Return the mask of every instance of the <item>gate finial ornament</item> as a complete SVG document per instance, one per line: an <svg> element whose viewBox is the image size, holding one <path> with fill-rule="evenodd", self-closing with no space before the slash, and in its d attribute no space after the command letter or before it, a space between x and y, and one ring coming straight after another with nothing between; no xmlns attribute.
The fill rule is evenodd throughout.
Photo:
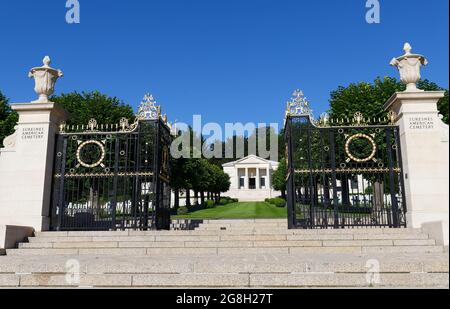
<svg viewBox="0 0 450 309"><path fill-rule="evenodd" d="M417 88L416 84L421 78L421 74L420 70L422 66L426 66L428 63L427 59L423 55L411 53L412 49L411 45L409 43L405 43L404 47L405 55L392 59L390 64L398 68L400 75L401 82L407 86L406 92L411 92L424 91Z"/></svg>
<svg viewBox="0 0 450 309"><path fill-rule="evenodd" d="M45 56L42 67L35 67L30 70L28 76L35 79L35 86L34 91L39 95L39 99L35 101L32 101L32 103L49 103L48 97L52 95L54 92L56 82L59 78L63 76L63 72L61 70L52 68L50 66L51 60L49 56Z"/></svg>
<svg viewBox="0 0 450 309"><path fill-rule="evenodd" d="M354 116L353 120L355 124L359 126L360 125L362 125L364 121L364 117L362 113L360 112L356 112L354 115Z"/></svg>
<svg viewBox="0 0 450 309"><path fill-rule="evenodd" d="M286 117L291 116L310 116L312 115L312 111L310 107L309 108L309 103L307 99L304 95L303 91L302 91L298 89L294 91L293 96L289 102L287 104Z"/></svg>
<svg viewBox="0 0 450 309"><path fill-rule="evenodd" d="M157 103L154 97L150 94L146 94L143 99L140 106L137 114L137 118L141 120L155 120L159 118L160 114L160 106L155 105Z"/></svg>

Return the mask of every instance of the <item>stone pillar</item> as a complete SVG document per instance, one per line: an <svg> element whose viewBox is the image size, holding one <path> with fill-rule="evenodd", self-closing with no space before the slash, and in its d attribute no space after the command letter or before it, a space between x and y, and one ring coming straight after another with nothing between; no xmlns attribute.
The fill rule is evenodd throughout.
<svg viewBox="0 0 450 309"><path fill-rule="evenodd" d="M245 168L245 178L244 183L245 187L244 185L245 190L248 190L249 188L249 169L247 168Z"/></svg>
<svg viewBox="0 0 450 309"><path fill-rule="evenodd" d="M260 174L260 170L258 166L256 169L256 188L257 190L261 189Z"/></svg>
<svg viewBox="0 0 450 309"><path fill-rule="evenodd" d="M385 105L385 110L394 112L398 115L397 124L400 128L400 137L402 150L403 168L405 179L406 204L408 209L407 218L408 226L414 228L423 228L441 243L448 246L449 240L449 163L448 126L443 123L438 115L437 102L444 96L444 92L428 92L418 90L395 93Z"/></svg>
<svg viewBox="0 0 450 309"><path fill-rule="evenodd" d="M58 104L47 101L53 93L57 79L64 75L61 71L50 67L50 59L47 55L43 61L43 66L30 69L29 76L35 79L35 91L39 95L39 99L31 103L17 104L12 104L12 109L19 113L19 119L15 133L4 140L5 148L0 149L0 225L30 227L38 231L48 230L50 223L50 215L51 192L56 133L61 122L67 119L68 115Z"/></svg>
<svg viewBox="0 0 450 309"><path fill-rule="evenodd" d="M67 118L67 114L57 103L27 103L25 104L12 104L12 109L19 113L19 121L14 134L5 140L5 148L0 150L0 225L12 225L32 227L37 231L49 230L51 193L55 139L56 133L61 122Z"/></svg>

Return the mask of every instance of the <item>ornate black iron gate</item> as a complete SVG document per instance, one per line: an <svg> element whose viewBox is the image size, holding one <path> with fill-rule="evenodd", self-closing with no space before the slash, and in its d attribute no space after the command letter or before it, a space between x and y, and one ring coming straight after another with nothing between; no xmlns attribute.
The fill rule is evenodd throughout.
<svg viewBox="0 0 450 309"><path fill-rule="evenodd" d="M303 111L297 114L287 113L285 131L287 144L286 151L288 168L287 185L289 212L289 228L316 228L375 227L389 227L393 228L406 227L406 207L405 203L401 153L398 127L392 124L395 116L391 114L385 125L367 125L360 112L356 114L352 125L343 125L344 121L338 122L331 122L325 117L318 121L314 121L310 114Z"/></svg>
<svg viewBox="0 0 450 309"><path fill-rule="evenodd" d="M99 126L94 119L86 127L62 126L57 138L52 207L52 230L106 230L129 229L170 229L170 220L169 151L171 140L170 130L160 117L146 117L145 110L141 110L141 114L131 126L125 118L116 126Z"/></svg>

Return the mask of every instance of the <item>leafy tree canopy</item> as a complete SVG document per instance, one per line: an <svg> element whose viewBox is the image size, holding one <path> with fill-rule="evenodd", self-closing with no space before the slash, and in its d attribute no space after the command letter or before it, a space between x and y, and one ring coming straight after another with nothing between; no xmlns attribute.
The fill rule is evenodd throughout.
<svg viewBox="0 0 450 309"><path fill-rule="evenodd" d="M350 84L346 87L340 86L330 94L330 117L337 119L352 119L356 112L362 112L365 117L378 119L386 116L384 109L385 102L396 92L405 90L405 86L395 78L387 77L382 78L378 77L373 83L363 82ZM440 113L444 116L443 121L448 124L449 122L449 103L448 90L445 89L430 81L425 79L418 82L418 88L428 91L446 91L445 97L439 101L438 106Z"/></svg>
<svg viewBox="0 0 450 309"><path fill-rule="evenodd" d="M97 91L83 93L74 92L51 97L51 101L58 103L68 112L70 113L70 118L66 123L70 125L86 125L90 119L95 118L99 124L117 124L123 116L131 121L134 117L134 112L131 106L124 103L119 99L115 97L110 97Z"/></svg>
<svg viewBox="0 0 450 309"><path fill-rule="evenodd" d="M3 142L4 138L14 133L14 128L18 120L18 115L16 112L12 111L8 102L9 101L0 90L0 148L3 147Z"/></svg>
<svg viewBox="0 0 450 309"><path fill-rule="evenodd" d="M286 184L287 168L286 159L282 158L281 157L280 163L278 168L273 174L273 181L272 179L273 188L278 191L285 191L286 189Z"/></svg>

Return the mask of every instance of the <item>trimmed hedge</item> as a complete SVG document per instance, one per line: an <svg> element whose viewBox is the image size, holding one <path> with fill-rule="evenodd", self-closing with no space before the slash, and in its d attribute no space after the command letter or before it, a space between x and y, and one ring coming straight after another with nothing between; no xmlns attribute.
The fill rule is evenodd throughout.
<svg viewBox="0 0 450 309"><path fill-rule="evenodd" d="M276 206L281 208L286 206L286 200L285 200L281 198L273 198L271 199L266 199L265 202Z"/></svg>
<svg viewBox="0 0 450 309"><path fill-rule="evenodd" d="M178 207L177 214L180 215L186 215L190 212L189 211L188 207L180 207L179 209Z"/></svg>
<svg viewBox="0 0 450 309"><path fill-rule="evenodd" d="M205 204L205 208L207 209L214 208L215 206L215 201L213 200L207 200Z"/></svg>
<svg viewBox="0 0 450 309"><path fill-rule="evenodd" d="M221 198L217 204L220 205L224 206L225 205L231 204L232 203L236 203L240 201L238 199L234 199L229 197L221 197Z"/></svg>
<svg viewBox="0 0 450 309"><path fill-rule="evenodd" d="M226 205L230 203L229 200L230 199L222 198L219 200L219 204L222 205Z"/></svg>

